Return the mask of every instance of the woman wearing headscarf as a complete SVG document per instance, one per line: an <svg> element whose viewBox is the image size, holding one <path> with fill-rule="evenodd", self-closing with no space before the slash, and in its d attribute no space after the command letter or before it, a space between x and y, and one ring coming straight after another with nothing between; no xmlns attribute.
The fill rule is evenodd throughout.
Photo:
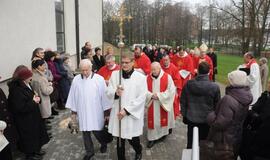
<svg viewBox="0 0 270 160"><path fill-rule="evenodd" d="M18 142L18 146L19 150L25 154L27 160L37 160L45 153L41 151L41 147L49 141L49 139L46 131L44 122L41 117L39 106L40 101L40 97L35 93L30 84L32 77L32 73L26 66L21 66L15 70L12 80L8 84L9 88L9 92L8 101L11 112L14 116L14 122L18 132L19 138Z"/></svg>

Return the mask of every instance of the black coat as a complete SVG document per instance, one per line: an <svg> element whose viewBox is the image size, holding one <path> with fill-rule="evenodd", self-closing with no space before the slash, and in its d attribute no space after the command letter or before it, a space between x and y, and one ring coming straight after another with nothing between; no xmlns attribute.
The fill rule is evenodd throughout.
<svg viewBox="0 0 270 160"><path fill-rule="evenodd" d="M5 95L1 88L0 90L0 120L4 121L7 123L7 127L4 131L4 134L7 139L11 144L11 146L14 150L16 147L16 142L18 137L15 125L14 124L14 120L12 115L9 110L8 103Z"/></svg>
<svg viewBox="0 0 270 160"><path fill-rule="evenodd" d="M27 87L22 81L14 80L9 83L9 92L8 101L11 112L14 116L14 120L18 133L19 137L18 146L20 150L24 153L31 153L39 151L43 145L47 143L49 140L45 127L45 124L41 117L41 114L39 109L39 105L33 101L34 91Z"/></svg>
<svg viewBox="0 0 270 160"><path fill-rule="evenodd" d="M257 129L253 137L255 139L251 140L251 145L249 145L251 148L252 154L253 152L255 156L259 156L270 159L270 136L269 138L270 132L270 93L269 91L265 91L258 100L253 106L252 110L258 114L258 118L259 118L261 122L259 126L256 126ZM248 141L250 140L245 140Z"/></svg>
<svg viewBox="0 0 270 160"><path fill-rule="evenodd" d="M64 68L62 59L55 59L54 63L55 63L56 68L58 72L61 76L62 77L59 81L59 85L60 89L59 87L60 91L59 89L61 100L62 98L63 102L65 102L68 96L70 88L70 83L68 77L68 73L66 69Z"/></svg>
<svg viewBox="0 0 270 160"><path fill-rule="evenodd" d="M96 54L95 56L94 54L93 59L95 63L97 68L96 67L97 71L102 67L105 65L105 60L103 56L100 56L100 60Z"/></svg>
<svg viewBox="0 0 270 160"><path fill-rule="evenodd" d="M181 105L181 110L183 117L184 123L188 124L189 122L194 123L207 123L206 118L207 120L207 115L212 111L214 110L216 105L220 99L220 90L219 86L215 83L209 80L209 76L206 74L204 75L198 75L195 79L191 80L189 80L183 88L180 101Z"/></svg>
<svg viewBox="0 0 270 160"><path fill-rule="evenodd" d="M82 47L81 50L81 59L87 59L88 58L88 54L89 50L86 49L88 48Z"/></svg>
<svg viewBox="0 0 270 160"><path fill-rule="evenodd" d="M217 74L217 55L213 52L211 53L207 53L207 54L211 59L213 64L214 70L214 74Z"/></svg>

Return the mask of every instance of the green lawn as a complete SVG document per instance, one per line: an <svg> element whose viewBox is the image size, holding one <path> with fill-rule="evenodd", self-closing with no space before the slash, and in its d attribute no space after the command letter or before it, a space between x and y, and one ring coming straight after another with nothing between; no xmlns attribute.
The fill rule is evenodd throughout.
<svg viewBox="0 0 270 160"><path fill-rule="evenodd" d="M241 64L243 64L243 57L231 55L222 54L218 54L217 56L218 60L218 73L216 77L217 77L217 81L221 82L221 83L225 84L229 83L227 81L227 74L232 71L236 69ZM269 64L268 62L269 70L270 68Z"/></svg>

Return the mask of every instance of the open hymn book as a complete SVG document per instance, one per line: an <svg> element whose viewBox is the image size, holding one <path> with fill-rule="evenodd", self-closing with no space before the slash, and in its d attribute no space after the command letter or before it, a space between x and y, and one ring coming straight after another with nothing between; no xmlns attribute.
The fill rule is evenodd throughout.
<svg viewBox="0 0 270 160"><path fill-rule="evenodd" d="M2 151L9 143L5 136L1 133L0 134L0 151Z"/></svg>

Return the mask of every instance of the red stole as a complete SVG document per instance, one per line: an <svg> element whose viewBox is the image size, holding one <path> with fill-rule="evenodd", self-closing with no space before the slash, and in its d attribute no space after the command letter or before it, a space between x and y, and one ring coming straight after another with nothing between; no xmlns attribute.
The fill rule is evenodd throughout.
<svg viewBox="0 0 270 160"><path fill-rule="evenodd" d="M174 116L176 120L176 117L180 115L180 105L179 98L181 94L182 86L182 81L179 73L177 68L176 68L174 64L170 63L170 65L167 69L163 64L162 67L163 71L168 74L171 75L172 78L177 89L177 93L175 94L174 105Z"/></svg>
<svg viewBox="0 0 270 160"><path fill-rule="evenodd" d="M250 68L252 64L257 63L255 59L251 59L246 65L246 68Z"/></svg>
<svg viewBox="0 0 270 160"><path fill-rule="evenodd" d="M150 129L154 129L154 108L153 101L148 109L148 128ZM160 109L160 124L162 127L167 126L168 126L168 115L167 111L165 111L161 106ZM162 77L160 79L160 92L165 92L168 86L168 74L166 73L164 73ZM152 92L152 88L153 80L151 76L152 75L148 75L147 77L147 81L148 89L151 93Z"/></svg>

